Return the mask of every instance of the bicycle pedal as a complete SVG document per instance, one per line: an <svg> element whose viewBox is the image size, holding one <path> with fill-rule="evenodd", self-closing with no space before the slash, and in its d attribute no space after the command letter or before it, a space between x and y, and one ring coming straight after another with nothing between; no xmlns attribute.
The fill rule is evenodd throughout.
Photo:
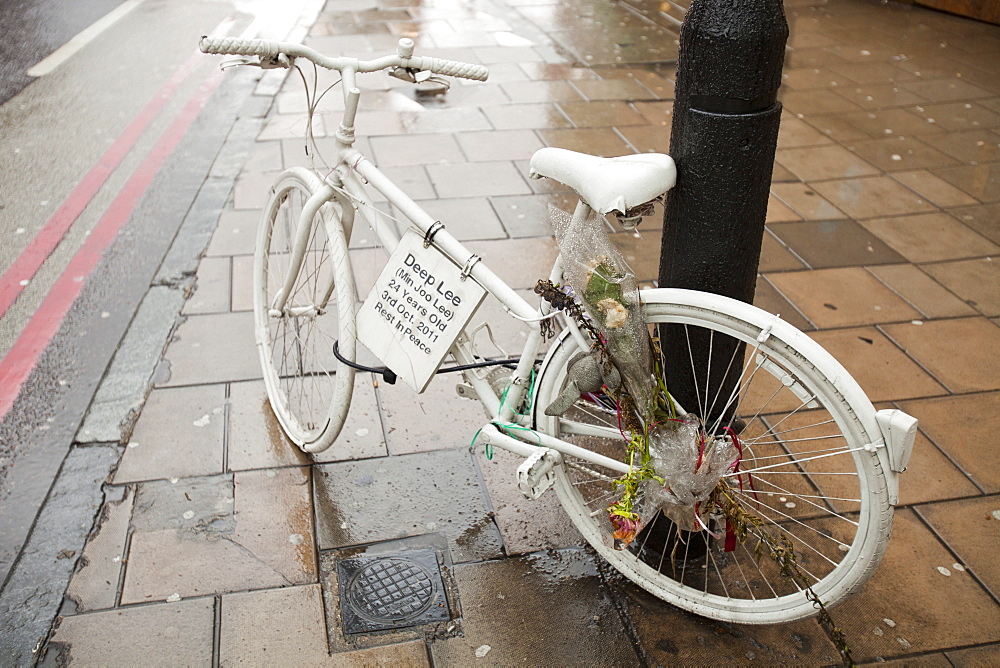
<svg viewBox="0 0 1000 668"><path fill-rule="evenodd" d="M555 478L554 466L560 459L559 453L549 448L540 448L536 452L526 459L517 469L518 488L526 499L533 500L538 498L554 484Z"/></svg>

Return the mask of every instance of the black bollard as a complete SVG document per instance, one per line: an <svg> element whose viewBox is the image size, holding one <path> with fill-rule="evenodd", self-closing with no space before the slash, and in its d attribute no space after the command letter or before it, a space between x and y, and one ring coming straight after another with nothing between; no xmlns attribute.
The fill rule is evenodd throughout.
<svg viewBox="0 0 1000 668"><path fill-rule="evenodd" d="M681 30L670 152L677 164L678 178L666 204L658 281L660 286L694 289L728 296L751 304L753 300L781 110L777 97L788 30L781 0L693 0ZM730 355L742 351L733 345L721 350L717 339L710 351L714 363L709 365L709 342L693 342L699 379L710 365L713 389L722 386L726 396L738 379L740 368L726 369ZM667 375L668 389L689 412L699 410L690 371L679 376ZM661 344L667 359L688 360L688 342L684 334L661 326Z"/></svg>

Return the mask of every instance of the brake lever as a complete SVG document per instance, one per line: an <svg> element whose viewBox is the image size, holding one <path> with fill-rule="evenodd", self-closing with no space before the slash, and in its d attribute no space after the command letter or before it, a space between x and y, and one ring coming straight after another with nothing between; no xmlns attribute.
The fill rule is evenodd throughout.
<svg viewBox="0 0 1000 668"><path fill-rule="evenodd" d="M283 53L280 53L273 57L256 59L245 57L224 61L219 67L224 70L230 68L240 66L254 66L263 69L282 69L291 67L293 60Z"/></svg>
<svg viewBox="0 0 1000 668"><path fill-rule="evenodd" d="M224 70L235 67L242 66L259 66L258 62L249 58L239 58L223 61L220 65L220 69Z"/></svg>

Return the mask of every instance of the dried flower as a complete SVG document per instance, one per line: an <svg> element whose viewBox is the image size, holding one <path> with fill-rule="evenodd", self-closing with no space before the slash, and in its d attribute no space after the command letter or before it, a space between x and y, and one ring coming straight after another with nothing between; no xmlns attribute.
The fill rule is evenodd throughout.
<svg viewBox="0 0 1000 668"><path fill-rule="evenodd" d="M613 329L620 327L626 323L628 319L628 310L617 300L610 298L606 298L597 303L598 308L605 317L605 324L608 328Z"/></svg>

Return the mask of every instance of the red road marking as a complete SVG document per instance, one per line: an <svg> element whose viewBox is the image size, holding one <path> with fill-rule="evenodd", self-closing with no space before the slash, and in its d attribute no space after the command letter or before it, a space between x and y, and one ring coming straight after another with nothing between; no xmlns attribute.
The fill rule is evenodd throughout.
<svg viewBox="0 0 1000 668"><path fill-rule="evenodd" d="M22 282L31 280L96 194L165 105L187 79L204 57L199 51L195 51L174 74L108 149L74 189L45 225L0 278L0 317L2 317L24 289ZM231 18L218 25L213 34L225 34L233 22Z"/></svg>
<svg viewBox="0 0 1000 668"><path fill-rule="evenodd" d="M215 70L202 84L157 142L149 154L124 186L51 289L38 309L0 364L0 422L5 418L42 353L55 335L66 314L80 292L86 279L99 262L106 248L116 237L123 224L127 221L139 199L143 196L153 179L222 80L222 70Z"/></svg>

